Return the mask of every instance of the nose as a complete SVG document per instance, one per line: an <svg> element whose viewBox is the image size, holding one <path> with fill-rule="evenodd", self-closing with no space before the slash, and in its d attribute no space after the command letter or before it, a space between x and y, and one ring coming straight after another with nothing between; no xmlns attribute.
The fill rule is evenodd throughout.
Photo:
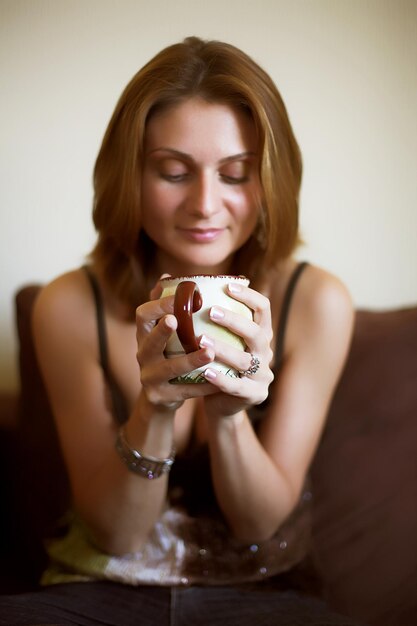
<svg viewBox="0 0 417 626"><path fill-rule="evenodd" d="M208 171L197 176L194 182L188 204L188 209L190 213L197 216L206 218L217 212L220 206L220 198L218 192L215 178Z"/></svg>

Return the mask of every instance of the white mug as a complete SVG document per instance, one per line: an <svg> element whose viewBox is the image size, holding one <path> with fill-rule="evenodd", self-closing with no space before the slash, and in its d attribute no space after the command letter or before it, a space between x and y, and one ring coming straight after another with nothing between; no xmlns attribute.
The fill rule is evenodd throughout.
<svg viewBox="0 0 417 626"><path fill-rule="evenodd" d="M242 338L212 321L209 316L210 308L216 305L242 315L252 320L253 316L250 308L228 295L227 286L231 283L235 283L245 286L249 286L249 280L242 276L194 275L174 278L170 277L161 280L163 291L161 297L175 295L174 306L174 313L178 322L177 332L173 333L166 345L165 354L167 358L173 358L199 349L199 338L204 334L212 338L229 344L238 349L244 351L246 346ZM178 384L207 382L203 374L207 366L231 377L239 377L238 371L223 363L216 361L169 381Z"/></svg>

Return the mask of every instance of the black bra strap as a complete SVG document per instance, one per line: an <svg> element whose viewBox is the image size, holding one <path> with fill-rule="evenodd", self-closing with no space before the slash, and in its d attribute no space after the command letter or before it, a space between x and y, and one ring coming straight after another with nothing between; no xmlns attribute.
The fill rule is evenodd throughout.
<svg viewBox="0 0 417 626"><path fill-rule="evenodd" d="M113 413L118 423L123 423L127 420L128 414L125 400L109 368L108 345L106 327L104 315L104 307L100 288L97 279L89 267L86 264L83 268L87 276L93 292L95 305L97 326L100 364L111 395Z"/></svg>
<svg viewBox="0 0 417 626"><path fill-rule="evenodd" d="M282 363L284 348L285 335L288 319L290 307L295 288L299 278L304 269L308 266L308 262L300 262L293 272L288 283L284 297L282 306L277 334L274 370L278 370Z"/></svg>
<svg viewBox="0 0 417 626"><path fill-rule="evenodd" d="M109 373L108 362L108 357L107 340L104 316L104 310L100 289L96 278L88 266L82 266L87 275L93 292L95 305L98 339L100 358L100 364L107 379Z"/></svg>

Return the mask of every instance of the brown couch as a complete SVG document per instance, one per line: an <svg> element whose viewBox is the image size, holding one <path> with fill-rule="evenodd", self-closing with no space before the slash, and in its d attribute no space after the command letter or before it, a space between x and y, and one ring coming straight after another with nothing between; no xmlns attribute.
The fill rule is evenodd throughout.
<svg viewBox="0 0 417 626"><path fill-rule="evenodd" d="M327 425L312 468L314 500L314 546L330 603L341 611L358 618L371 626L415 626L417 622L417 307L388 311L358 311L350 355L330 409ZM35 359L29 321L31 308L39 286L33 285L21 289L16 296L16 305L21 391L16 412L13 397L0 402L0 473L1 499L5 509L0 521L1 553L0 593L33 588L45 561L42 538L66 507L68 500L68 486L48 403Z"/></svg>

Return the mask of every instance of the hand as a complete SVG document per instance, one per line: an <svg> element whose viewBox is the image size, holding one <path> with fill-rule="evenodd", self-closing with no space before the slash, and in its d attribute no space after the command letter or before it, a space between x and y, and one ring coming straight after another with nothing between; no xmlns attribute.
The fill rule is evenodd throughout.
<svg viewBox="0 0 417 626"><path fill-rule="evenodd" d="M138 307L136 311L136 318L137 360L139 364L142 388L149 402L160 409L175 410L187 399L216 393L216 389L208 384L171 384L169 380L183 375L195 369L208 364L214 360L214 350L209 347L203 347L198 351L171 359L167 359L164 354L165 347L168 340L177 327L177 320L173 314L174 302L174 296L160 298L162 290L159 282L150 293L151 300Z"/></svg>
<svg viewBox="0 0 417 626"><path fill-rule="evenodd" d="M205 373L206 378L217 389L218 393L205 398L206 411L208 415L213 414L219 416L230 416L264 401L268 394L268 389L274 377L270 367L273 356L271 345L273 336L271 318L270 302L265 296L250 288L232 284L228 289L230 296L242 302L254 311L253 321L226 309L215 307L210 311L210 316L213 321L237 334L245 341L247 348L245 352L240 351L224 343L214 341L210 338L205 342L215 350L216 360L221 361L242 372L248 370L251 364L252 354L260 360L260 367L256 373L235 378L224 375L209 367ZM221 312L220 317L215 314Z"/></svg>

